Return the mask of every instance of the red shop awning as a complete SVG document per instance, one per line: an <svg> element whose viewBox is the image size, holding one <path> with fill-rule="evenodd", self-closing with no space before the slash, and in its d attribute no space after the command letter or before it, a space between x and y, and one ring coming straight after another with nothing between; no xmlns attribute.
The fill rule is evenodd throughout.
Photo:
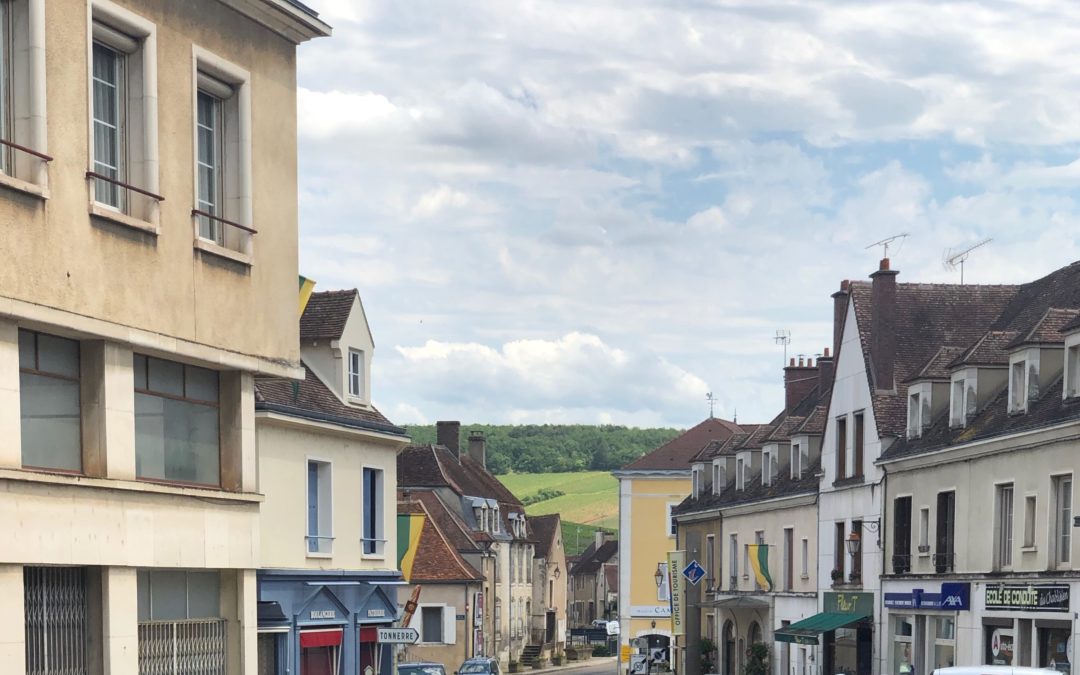
<svg viewBox="0 0 1080 675"><path fill-rule="evenodd" d="M300 632L300 644L301 648L309 648L333 646L339 646L342 642L343 629L339 628L332 629L308 630Z"/></svg>

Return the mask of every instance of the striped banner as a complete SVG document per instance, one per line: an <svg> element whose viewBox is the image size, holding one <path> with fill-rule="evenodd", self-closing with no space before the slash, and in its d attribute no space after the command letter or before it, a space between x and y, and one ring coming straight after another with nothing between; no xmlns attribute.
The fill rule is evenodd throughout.
<svg viewBox="0 0 1080 675"><path fill-rule="evenodd" d="M748 546L748 557L756 579L759 586L766 590L773 591L773 582L769 573L768 558L768 545L762 544L753 544Z"/></svg>
<svg viewBox="0 0 1080 675"><path fill-rule="evenodd" d="M398 567L401 571L406 581L411 581L413 567L418 550L420 539L425 522L425 514L398 514L397 525Z"/></svg>
<svg viewBox="0 0 1080 675"><path fill-rule="evenodd" d="M299 277L299 315L302 315L311 296L316 282L301 275Z"/></svg>

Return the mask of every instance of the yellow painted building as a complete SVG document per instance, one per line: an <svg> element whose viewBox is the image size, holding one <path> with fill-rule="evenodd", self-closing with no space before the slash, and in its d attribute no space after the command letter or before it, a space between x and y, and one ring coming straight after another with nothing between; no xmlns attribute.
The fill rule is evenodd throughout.
<svg viewBox="0 0 1080 675"><path fill-rule="evenodd" d="M662 446L613 473L619 482L619 596L618 609L621 654L627 654L631 639L647 637L651 648L670 647L671 630L667 583L657 584L657 570L666 571L666 553L676 548L675 530L670 511L691 493L691 459L712 440L725 440L740 429L735 423L715 418L709 418ZM628 665L624 658L620 666L625 669Z"/></svg>

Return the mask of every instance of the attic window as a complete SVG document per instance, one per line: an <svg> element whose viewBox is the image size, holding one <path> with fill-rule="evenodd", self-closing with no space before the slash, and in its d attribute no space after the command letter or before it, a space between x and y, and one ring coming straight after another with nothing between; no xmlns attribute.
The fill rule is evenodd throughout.
<svg viewBox="0 0 1080 675"><path fill-rule="evenodd" d="M916 384L909 387L908 404L907 438L920 438L923 431L929 427L931 422L931 389L929 384Z"/></svg>
<svg viewBox="0 0 1080 675"><path fill-rule="evenodd" d="M1066 377L1068 384L1066 396L1071 397L1075 397L1080 396L1080 344L1069 346L1066 356Z"/></svg>
<svg viewBox="0 0 1080 675"><path fill-rule="evenodd" d="M802 471L800 445L801 444L793 442L790 447L790 475L792 479L798 480L801 476Z"/></svg>
<svg viewBox="0 0 1080 675"><path fill-rule="evenodd" d="M1010 363L1009 390L1009 412L1026 412L1028 401L1038 400L1039 394L1039 366L1038 349L1026 351L1022 358L1014 358Z"/></svg>
<svg viewBox="0 0 1080 675"><path fill-rule="evenodd" d="M692 469L692 495L695 500L701 495L701 474L698 467L694 466Z"/></svg>
<svg viewBox="0 0 1080 675"><path fill-rule="evenodd" d="M742 457L736 459L736 490L743 490L745 486L745 463Z"/></svg>
<svg viewBox="0 0 1080 675"><path fill-rule="evenodd" d="M713 462L713 483L712 490L713 494L718 495L721 493L726 482L726 470L724 465L719 461Z"/></svg>

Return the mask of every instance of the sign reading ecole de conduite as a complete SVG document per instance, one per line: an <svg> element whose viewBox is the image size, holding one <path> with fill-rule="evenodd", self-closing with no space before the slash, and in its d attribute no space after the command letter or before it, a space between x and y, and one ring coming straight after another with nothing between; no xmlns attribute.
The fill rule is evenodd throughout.
<svg viewBox="0 0 1080 675"><path fill-rule="evenodd" d="M987 585L985 592L985 609L990 610L1020 610L1040 612L1058 611L1067 613L1070 603L1070 587L1066 585L1045 585L1041 586L1027 585Z"/></svg>

